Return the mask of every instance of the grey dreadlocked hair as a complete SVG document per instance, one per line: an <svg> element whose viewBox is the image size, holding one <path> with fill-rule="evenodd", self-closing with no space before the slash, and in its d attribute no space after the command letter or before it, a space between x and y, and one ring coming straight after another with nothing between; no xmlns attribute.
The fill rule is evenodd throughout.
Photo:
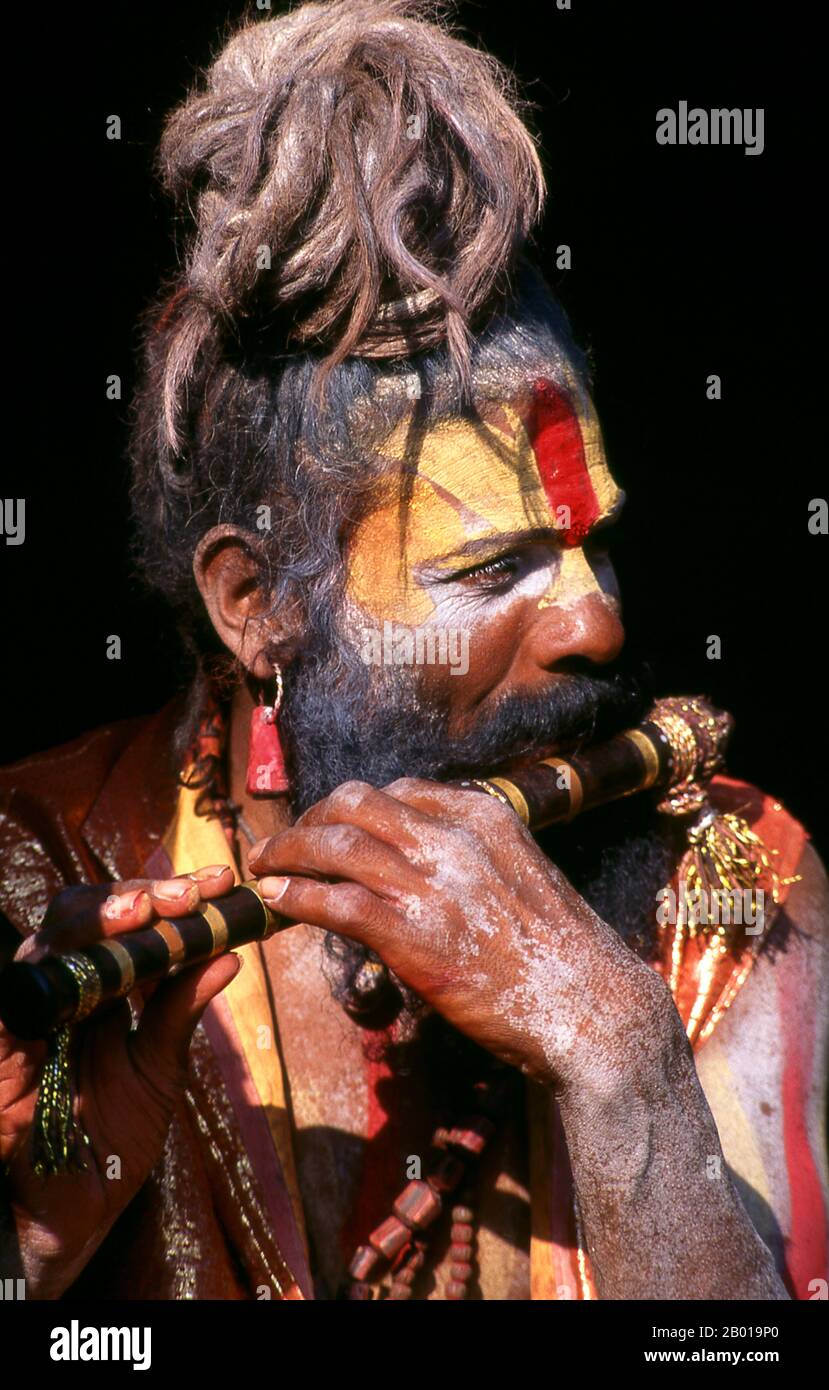
<svg viewBox="0 0 829 1390"><path fill-rule="evenodd" d="M274 611L287 603L305 615L310 630L329 619L342 581L344 539L390 481L375 444L407 415L418 431L489 396L503 399L538 374L561 380L563 357L583 371L562 311L521 252L544 203L544 182L535 146L521 118L509 74L493 59L454 37L434 6L419 0L329 0L242 27L223 48L202 81L167 121L158 157L162 179L193 224L180 270L147 320L142 383L135 402L131 452L139 570L173 608L201 681L218 645L193 579L192 560L198 540L214 525L226 521L247 529ZM269 507L267 529L257 527L262 505Z"/></svg>
<svg viewBox="0 0 829 1390"><path fill-rule="evenodd" d="M131 451L138 568L171 607L196 670L176 754L188 749L215 681L220 647L193 579L193 554L203 534L221 522L244 529L274 613L290 609L303 620L309 651L336 648L338 606L344 582L343 550L354 527L389 488L399 489L403 518L419 437L436 421L522 395L536 378L585 383L587 367L572 342L564 314L523 253L546 194L540 163L510 76L496 61L452 35L440 7L422 0L327 0L244 26L230 38L194 90L167 121L159 152L159 173L189 229L180 269L146 319L143 380L135 401ZM386 971L372 951L330 936L326 944L334 991L350 1007L362 1007L361 978L368 973L368 994L397 1006L374 978ZM395 476L378 446L406 418L411 448ZM197 776L205 809L220 803L221 755L211 754Z"/></svg>

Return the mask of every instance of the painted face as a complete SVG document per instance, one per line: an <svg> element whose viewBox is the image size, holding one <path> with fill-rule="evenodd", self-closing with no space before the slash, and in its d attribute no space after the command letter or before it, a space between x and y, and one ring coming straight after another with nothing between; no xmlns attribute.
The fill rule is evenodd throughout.
<svg viewBox="0 0 829 1390"><path fill-rule="evenodd" d="M617 514L624 498L608 471L598 422L591 404L546 380L534 384L528 405L520 409L506 402L490 406L479 420L455 419L436 425L411 447L409 422L404 422L388 439L382 451L411 472L411 496L404 509L396 498L382 505L358 527L349 548L347 595L365 622L468 634L470 655L477 645L479 674L485 670L486 646L494 660L500 633L511 633L514 657L529 630L590 602L616 623L615 651L621 644L615 584L610 566L591 553L595 531ZM497 663L490 662L489 677L497 678Z"/></svg>

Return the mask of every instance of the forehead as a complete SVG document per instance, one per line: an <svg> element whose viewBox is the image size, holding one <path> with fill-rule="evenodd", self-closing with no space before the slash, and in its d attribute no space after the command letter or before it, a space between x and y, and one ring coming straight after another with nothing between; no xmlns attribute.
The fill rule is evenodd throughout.
<svg viewBox="0 0 829 1390"><path fill-rule="evenodd" d="M620 493L608 471L597 416L585 393L538 379L522 402L491 402L480 408L476 418L456 418L439 423L414 440L411 421L404 421L388 438L380 451L409 475L408 503L403 514L396 499L387 503L366 519L351 542L349 574L351 595L360 602L394 585L410 583L419 564L451 567L452 556L469 543L509 532L555 527L562 545L579 545L594 524L610 512Z"/></svg>

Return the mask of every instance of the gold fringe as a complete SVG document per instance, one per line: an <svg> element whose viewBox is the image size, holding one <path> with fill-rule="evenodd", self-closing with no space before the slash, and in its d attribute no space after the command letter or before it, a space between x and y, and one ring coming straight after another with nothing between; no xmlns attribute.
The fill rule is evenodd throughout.
<svg viewBox="0 0 829 1390"><path fill-rule="evenodd" d="M688 848L679 866L678 879L680 894L678 921L693 936L703 933L716 932L725 947L732 934L732 916L729 904L725 923L719 910L719 922L711 922L711 902L736 892L748 893L753 916L763 904L760 895L770 890L774 904L779 901L781 887L799 881L800 875L780 879L770 858L779 851L769 851L744 818L734 813L716 813L706 805L697 820L688 830ZM720 910L727 903L719 901Z"/></svg>
<svg viewBox="0 0 829 1390"><path fill-rule="evenodd" d="M40 1083L32 1134L32 1157L34 1171L40 1176L49 1176L63 1172L85 1170L87 1166L82 1153L82 1146L90 1143L74 1112L70 1054L71 1030L69 1025L63 1025L50 1035L48 1053Z"/></svg>

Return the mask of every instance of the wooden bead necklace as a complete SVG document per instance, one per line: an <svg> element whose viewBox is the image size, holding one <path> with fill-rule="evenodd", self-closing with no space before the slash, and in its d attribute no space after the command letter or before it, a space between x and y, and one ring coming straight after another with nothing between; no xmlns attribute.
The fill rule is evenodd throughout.
<svg viewBox="0 0 829 1390"><path fill-rule="evenodd" d="M410 1181L395 1200L391 1214L369 1234L367 1243L358 1247L350 1263L341 1296L350 1300L370 1300L384 1296L372 1287L388 1269L392 1280L386 1298L397 1301L413 1298L416 1278L425 1265L429 1242L452 1195L459 1194L451 1208L449 1281L445 1290L447 1299L458 1301L467 1298L473 1273L475 1230L472 1176L507 1109L518 1073L494 1059L489 1075L474 1084L471 1112L453 1127L438 1126L433 1133L426 1177Z"/></svg>

